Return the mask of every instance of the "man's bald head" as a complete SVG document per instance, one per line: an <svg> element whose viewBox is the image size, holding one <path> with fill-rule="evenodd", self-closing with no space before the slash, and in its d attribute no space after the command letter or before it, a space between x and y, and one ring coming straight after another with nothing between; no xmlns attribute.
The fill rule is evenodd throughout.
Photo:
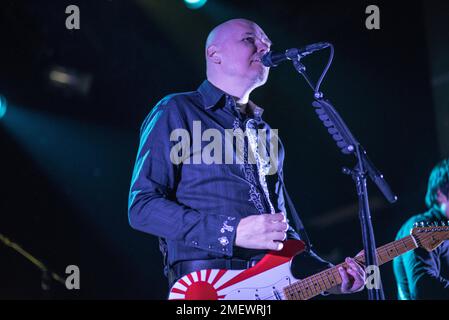
<svg viewBox="0 0 449 320"><path fill-rule="evenodd" d="M215 27L209 34L206 41L205 51L207 71L207 78L216 85L223 87L231 87L254 88L265 83L268 75L268 68L264 67L260 61L263 54L270 50L271 42L261 28L255 23L246 19L231 19Z"/></svg>
<svg viewBox="0 0 449 320"><path fill-rule="evenodd" d="M229 33L235 26L240 25L248 26L257 25L257 24L249 20L241 18L236 19L232 19L224 22L214 28L209 34L206 41L206 49L211 45L218 45L222 44L223 40L229 35Z"/></svg>

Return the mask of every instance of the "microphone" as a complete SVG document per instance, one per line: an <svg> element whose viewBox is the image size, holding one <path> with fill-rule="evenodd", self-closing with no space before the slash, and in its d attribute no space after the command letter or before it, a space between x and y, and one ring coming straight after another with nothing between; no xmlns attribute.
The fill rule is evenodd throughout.
<svg viewBox="0 0 449 320"><path fill-rule="evenodd" d="M264 66L269 67L274 67L278 66L282 62L288 60L299 59L308 55L316 51L324 49L330 46L332 44L325 42L320 42L314 44L308 45L302 48L294 48L288 49L283 53L276 53L271 51L262 56L261 62Z"/></svg>

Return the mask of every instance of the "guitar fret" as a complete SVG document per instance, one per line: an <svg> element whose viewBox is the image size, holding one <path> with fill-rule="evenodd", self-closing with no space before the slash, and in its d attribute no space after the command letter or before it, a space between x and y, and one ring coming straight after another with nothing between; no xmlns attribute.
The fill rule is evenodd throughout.
<svg viewBox="0 0 449 320"><path fill-rule="evenodd" d="M402 254L407 251L407 245L403 240L402 238L398 243L398 247L399 247L399 243L402 244L402 248L401 246L399 249L401 253L399 254Z"/></svg>
<svg viewBox="0 0 449 320"><path fill-rule="evenodd" d="M295 290L293 291L295 291L294 298L296 297L297 298L300 300L304 298L303 297L302 290L298 290L296 287ZM295 286L297 287L299 286Z"/></svg>
<svg viewBox="0 0 449 320"><path fill-rule="evenodd" d="M287 294L288 300L294 300L296 298L301 299L300 295L300 291L298 290L296 290L295 286L287 286L285 292L286 290Z"/></svg>
<svg viewBox="0 0 449 320"><path fill-rule="evenodd" d="M394 253L392 248L388 248L387 250L388 254L388 257L392 259L395 257ZM390 254L393 253L393 255ZM390 245L389 247L391 247Z"/></svg>
<svg viewBox="0 0 449 320"><path fill-rule="evenodd" d="M376 253L378 261L378 263L379 261L382 265L385 261L380 253L381 252L378 252Z"/></svg>
<svg viewBox="0 0 449 320"><path fill-rule="evenodd" d="M321 291L317 289L316 284L316 275L314 276L312 276L308 282L310 290L313 295L314 296L320 293Z"/></svg>
<svg viewBox="0 0 449 320"><path fill-rule="evenodd" d="M321 290L321 285L319 283L319 279L316 277L318 276L314 276L312 280L312 282L314 290L322 291Z"/></svg>
<svg viewBox="0 0 449 320"><path fill-rule="evenodd" d="M333 282L331 282L331 287L329 289L339 284L338 283L338 282L336 278L335 279L334 271L331 271L332 279L333 277Z"/></svg>
<svg viewBox="0 0 449 320"><path fill-rule="evenodd" d="M404 238L402 239L401 240L401 241L403 244L406 250L408 249L407 244L405 240L405 238Z"/></svg>
<svg viewBox="0 0 449 320"><path fill-rule="evenodd" d="M397 247L397 244L394 244L394 248L396 252L396 256L399 256L400 254Z"/></svg>
<svg viewBox="0 0 449 320"><path fill-rule="evenodd" d="M301 283L302 291L304 299L307 299L308 295L308 291L307 293L308 288L305 282L301 281L303 282L299 282Z"/></svg>
<svg viewBox="0 0 449 320"><path fill-rule="evenodd" d="M287 300L294 300L296 293L294 289L295 288L290 285L284 288L284 292L285 292L287 296Z"/></svg>
<svg viewBox="0 0 449 320"><path fill-rule="evenodd" d="M391 254L390 256L390 251L386 246L385 251L386 255L385 258L385 262L390 261L392 258Z"/></svg>
<svg viewBox="0 0 449 320"><path fill-rule="evenodd" d="M323 291L330 289L332 287L333 287L331 283L332 283L329 278L329 273L324 271L320 273L321 278L322 277L324 284L325 282L325 287ZM332 274L332 270L330 273L331 274Z"/></svg>
<svg viewBox="0 0 449 320"><path fill-rule="evenodd" d="M339 282L335 279L335 275L334 273L336 269L336 267L333 267L330 271L324 270L326 271L323 271L318 274L321 278L325 285L325 287L321 292L332 288L336 286ZM338 275L338 271L336 271L337 273ZM332 276L332 281L331 279Z"/></svg>
<svg viewBox="0 0 449 320"><path fill-rule="evenodd" d="M335 280L335 285L333 286L338 285L342 283L342 279L339 272L338 273L338 269L335 268L333 272L333 276Z"/></svg>
<svg viewBox="0 0 449 320"><path fill-rule="evenodd" d="M395 249L396 255L397 256L399 256L399 252L398 251L395 243L392 244L394 251Z"/></svg>
<svg viewBox="0 0 449 320"><path fill-rule="evenodd" d="M305 300L304 291L305 291L305 287L303 286L301 281L297 283L297 288L298 286L300 290L297 291L300 293L300 299L301 299Z"/></svg>
<svg viewBox="0 0 449 320"><path fill-rule="evenodd" d="M386 245L384 248L384 253L385 251L384 258L384 262L388 262L389 261L393 258L391 254L392 250L389 247L389 245Z"/></svg>
<svg viewBox="0 0 449 320"><path fill-rule="evenodd" d="M302 289L303 300L307 300L309 297L308 288L303 282Z"/></svg>
<svg viewBox="0 0 449 320"><path fill-rule="evenodd" d="M300 290L298 290L298 292L297 296L298 300L303 300L305 299L304 296L302 289Z"/></svg>
<svg viewBox="0 0 449 320"><path fill-rule="evenodd" d="M324 291L328 289L330 284L330 280L328 279L328 275L327 277L322 271L320 274L322 281L324 285L324 290L323 287L321 291ZM326 281L327 279L327 283Z"/></svg>
<svg viewBox="0 0 449 320"><path fill-rule="evenodd" d="M326 276L322 274L322 273L321 271L318 275L320 280L321 280L322 287L320 284L320 292L322 292L326 290L328 286L327 282L326 284L326 279L329 283L329 281Z"/></svg>
<svg viewBox="0 0 449 320"><path fill-rule="evenodd" d="M308 298L306 298L307 296L306 295L307 293L304 285L302 283L301 286L301 298L302 300L306 300Z"/></svg>
<svg viewBox="0 0 449 320"><path fill-rule="evenodd" d="M311 283L311 279L307 279L305 280L306 290L306 294L307 292L310 296L310 297L314 296L315 291L314 293L313 289L314 289L313 283ZM310 290L310 294L309 292Z"/></svg>
<svg viewBox="0 0 449 320"><path fill-rule="evenodd" d="M318 274L319 275L322 282L324 286L324 288L321 288L321 292L327 290L328 287L330 282L327 275L323 271Z"/></svg>
<svg viewBox="0 0 449 320"><path fill-rule="evenodd" d="M295 300L296 298L300 299L300 297L301 291L297 289L297 287L296 283L293 284L288 286L289 289L290 287L290 296L291 300Z"/></svg>

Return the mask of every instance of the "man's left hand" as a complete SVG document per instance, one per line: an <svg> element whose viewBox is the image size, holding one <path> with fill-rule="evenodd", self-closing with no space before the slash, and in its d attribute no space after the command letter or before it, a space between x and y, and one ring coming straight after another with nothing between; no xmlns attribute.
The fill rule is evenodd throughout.
<svg viewBox="0 0 449 320"><path fill-rule="evenodd" d="M340 290L342 294L348 293L352 293L357 292L363 290L365 282L365 277L366 277L364 269L353 259L349 257L345 259L347 266L343 267L339 267L338 270L342 279L342 282L340 286Z"/></svg>

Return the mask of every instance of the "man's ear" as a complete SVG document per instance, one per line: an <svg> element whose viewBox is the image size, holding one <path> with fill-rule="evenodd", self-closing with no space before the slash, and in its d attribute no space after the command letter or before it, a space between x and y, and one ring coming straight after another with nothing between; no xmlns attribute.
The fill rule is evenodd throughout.
<svg viewBox="0 0 449 320"><path fill-rule="evenodd" d="M448 203L448 196L443 193L439 188L437 191L437 201L442 204L443 203Z"/></svg>
<svg viewBox="0 0 449 320"><path fill-rule="evenodd" d="M206 50L206 56L209 61L216 64L220 64L221 63L221 59L220 55L218 51L218 47L215 45L210 45Z"/></svg>

